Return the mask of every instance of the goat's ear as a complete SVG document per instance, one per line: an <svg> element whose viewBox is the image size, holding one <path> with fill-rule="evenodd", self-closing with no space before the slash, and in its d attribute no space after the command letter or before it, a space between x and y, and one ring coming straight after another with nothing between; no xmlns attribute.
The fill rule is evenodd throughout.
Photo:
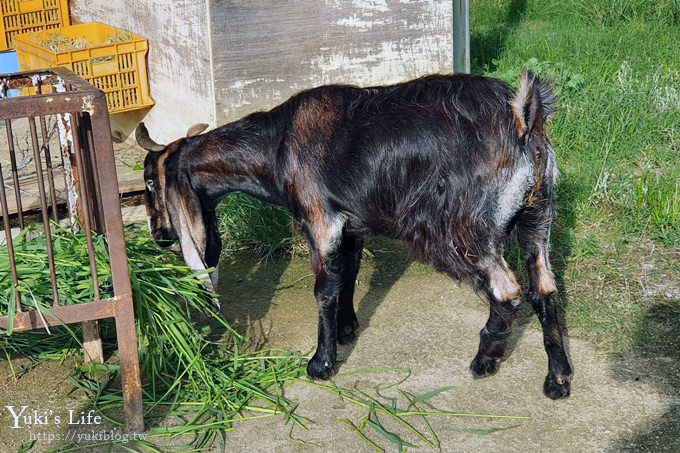
<svg viewBox="0 0 680 453"><path fill-rule="evenodd" d="M551 82L539 80L531 72L524 70L521 77L518 91L510 103L515 119L519 137L526 133L543 134L543 124L555 113L555 96Z"/></svg>
<svg viewBox="0 0 680 453"><path fill-rule="evenodd" d="M216 273L214 280L211 275L202 272L208 268L205 259L207 236L200 199L191 186L188 176L180 170L176 178L168 178L166 194L168 212L173 226L179 237L181 249L185 262L193 272L198 274L199 278L205 279L206 289L213 292L217 289L216 284Z"/></svg>
<svg viewBox="0 0 680 453"><path fill-rule="evenodd" d="M205 123L199 123L192 126L187 130L186 137L193 137L200 134L202 132L206 129L209 125Z"/></svg>
<svg viewBox="0 0 680 453"><path fill-rule="evenodd" d="M149 136L148 130L142 121L137 127L135 131L135 135L137 143L144 149L151 152L160 152L165 150L166 145L161 145L152 140Z"/></svg>

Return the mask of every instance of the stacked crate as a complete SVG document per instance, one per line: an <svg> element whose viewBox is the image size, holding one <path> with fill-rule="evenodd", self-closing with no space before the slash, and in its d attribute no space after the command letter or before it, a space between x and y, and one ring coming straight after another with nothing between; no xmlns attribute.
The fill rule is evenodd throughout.
<svg viewBox="0 0 680 453"><path fill-rule="evenodd" d="M124 30L99 23L88 23L16 36L14 40L21 71L61 66L69 69L105 93L109 112L118 113L147 107L153 105L149 92L145 59L148 49L147 40ZM75 44L60 46L50 49L44 44L55 40L55 36L61 41ZM125 38L111 41L113 36Z"/></svg>

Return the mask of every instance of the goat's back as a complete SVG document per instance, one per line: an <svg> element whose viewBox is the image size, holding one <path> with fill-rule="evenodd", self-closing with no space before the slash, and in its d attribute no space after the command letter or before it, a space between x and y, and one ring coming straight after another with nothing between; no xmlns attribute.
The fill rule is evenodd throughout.
<svg viewBox="0 0 680 453"><path fill-rule="evenodd" d="M313 179L320 182L319 195L327 204L326 208L347 217L346 229L360 234L382 234L412 243L424 260L437 263L445 247L458 258L445 257L439 267L463 271L467 258L481 255L480 247L504 233L497 217L497 203L510 183L517 185L516 198L534 181L531 163L518 143L518 132L510 104L514 95L509 86L500 80L466 75L430 76L398 85L362 89L348 86L326 86L304 92L292 99L295 109L287 142L287 154L293 156L293 171L319 173Z"/></svg>

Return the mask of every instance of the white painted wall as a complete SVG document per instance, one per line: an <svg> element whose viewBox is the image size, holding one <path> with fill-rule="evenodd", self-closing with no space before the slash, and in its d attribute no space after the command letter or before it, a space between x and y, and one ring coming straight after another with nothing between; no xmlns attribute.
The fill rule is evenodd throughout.
<svg viewBox="0 0 680 453"><path fill-rule="evenodd" d="M114 134L127 138L141 119L145 122L152 138L159 142L169 142L184 135L190 125L203 122L215 125L214 87L211 67L210 32L207 1L176 0L72 0L69 3L72 23L99 22L128 30L147 39L149 44L147 63L151 96L156 104L149 109L111 115Z"/></svg>

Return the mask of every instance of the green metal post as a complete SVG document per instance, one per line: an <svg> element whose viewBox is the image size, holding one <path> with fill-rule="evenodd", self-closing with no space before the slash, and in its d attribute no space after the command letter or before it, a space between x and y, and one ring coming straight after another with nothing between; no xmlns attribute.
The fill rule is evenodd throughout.
<svg viewBox="0 0 680 453"><path fill-rule="evenodd" d="M470 42L469 19L469 0L453 0L453 67L454 73L470 73Z"/></svg>

